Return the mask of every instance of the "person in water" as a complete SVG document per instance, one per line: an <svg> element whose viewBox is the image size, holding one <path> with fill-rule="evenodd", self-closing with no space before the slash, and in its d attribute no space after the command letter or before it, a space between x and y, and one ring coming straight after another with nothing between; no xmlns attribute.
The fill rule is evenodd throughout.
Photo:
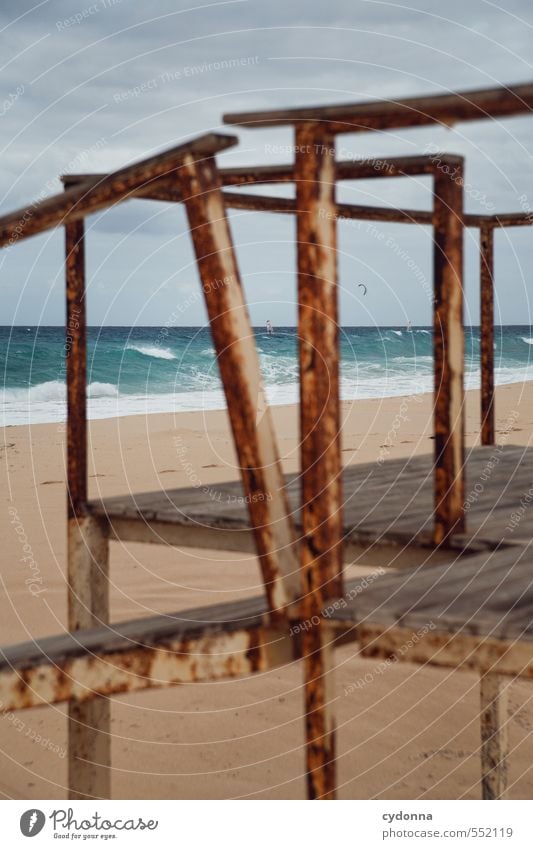
<svg viewBox="0 0 533 849"><path fill-rule="evenodd" d="M273 335L274 331L274 329L271 321L267 319L266 324L266 330L268 335Z"/></svg>

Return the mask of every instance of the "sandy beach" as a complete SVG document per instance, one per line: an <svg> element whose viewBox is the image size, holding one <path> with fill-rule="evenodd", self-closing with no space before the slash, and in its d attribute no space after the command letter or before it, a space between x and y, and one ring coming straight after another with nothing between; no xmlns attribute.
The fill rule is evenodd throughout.
<svg viewBox="0 0 533 849"><path fill-rule="evenodd" d="M305 798L302 709L299 665L295 665L249 679L169 688L113 698L113 765L112 788L113 798ZM372 682L345 695L345 689L373 669L372 661L358 659L355 644L336 652L339 797L405 799L479 798L478 678L473 674L398 663L372 676ZM0 621L0 643L8 644L61 632L66 626L65 434L63 424L5 427L1 446L3 504L1 514L3 616ZM92 496L201 484L210 486L239 476L224 410L105 419L90 422L89 476ZM111 543L111 608L114 621L236 599L262 592L259 572L253 556ZM64 706L28 710L0 716L0 794L5 798L66 799L66 724ZM383 450L391 459L432 452L430 395L343 403L343 459L346 465L376 459ZM529 799L533 792L533 774L527 748L519 745L533 729L533 688L520 682L511 686L510 796ZM507 442L526 445L533 435L533 404L528 383L497 388L496 417L500 439L511 413L517 412ZM298 466L297 407L272 408L285 471L295 471ZM471 391L467 395L467 446L478 442L479 394ZM364 566L348 567L348 574L365 574Z"/></svg>

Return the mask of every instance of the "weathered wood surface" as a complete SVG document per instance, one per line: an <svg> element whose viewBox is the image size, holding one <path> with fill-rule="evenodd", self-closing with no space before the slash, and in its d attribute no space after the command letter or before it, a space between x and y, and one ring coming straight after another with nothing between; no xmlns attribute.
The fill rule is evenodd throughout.
<svg viewBox="0 0 533 849"><path fill-rule="evenodd" d="M172 174L177 181L175 173L188 155L200 159L237 144L237 137L210 133L146 159L120 169L105 176L94 186L79 185L67 189L62 193L37 201L31 205L17 210L0 218L0 247L15 244L24 239L68 221L72 222L123 200L139 189L145 188L153 181Z"/></svg>
<svg viewBox="0 0 533 849"><path fill-rule="evenodd" d="M0 650L0 673L13 669L29 668L42 663L61 664L64 660L98 654L104 648L111 653L127 651L135 647L144 648L164 647L174 641L190 641L205 637L260 627L267 605L263 595L240 601L202 607L121 622L82 630L14 645Z"/></svg>
<svg viewBox="0 0 533 849"><path fill-rule="evenodd" d="M429 628L427 636L431 641L432 632L489 637L498 640L521 640L533 643L533 550L526 546L507 546L471 556L462 556L447 565L432 566L414 570L389 573L378 578L346 605L335 611L334 620L365 627L370 624L394 630L395 625L415 633L425 627Z"/></svg>
<svg viewBox="0 0 533 849"><path fill-rule="evenodd" d="M393 657L400 660L482 670L489 673L533 677L533 582L531 564L533 552L526 546L510 546L479 555L459 557L447 566L427 567L410 572L398 572L347 581L342 598L328 601L322 613L330 628L337 628L339 642L359 640L365 657ZM246 674L289 662L300 653L301 630L272 630L263 625L267 606L264 595L253 598L78 631L11 646L0 649L0 697L5 710L74 698L83 701L102 693L108 694L187 681L208 680Z"/></svg>
<svg viewBox="0 0 533 849"><path fill-rule="evenodd" d="M325 106L313 104L304 107L273 110L262 110L225 114L223 120L227 124L255 127L263 127L294 123L306 120L328 124L334 132L343 133L381 129L388 129L437 123L451 126L461 121L480 120L495 117L529 113L533 106L533 82L515 86L465 91L456 93L422 96L402 100L380 99L352 104L346 103Z"/></svg>
<svg viewBox="0 0 533 849"><path fill-rule="evenodd" d="M429 454L412 458L369 463L346 467L343 474L343 531L345 544L368 546L379 544L430 546L433 527L433 459ZM201 547L213 546L217 529L223 532L226 540L231 536L230 550L250 550L247 508L240 482L232 482L209 487L177 489L115 497L89 502L89 511L110 521L112 533L113 520L128 520L130 531L135 524L149 525L153 522L184 528L184 544ZM519 446L508 445L476 448L467 453L465 500L467 533L459 539L496 544L503 540L512 543L533 537L533 509L525 509L517 526L511 518L530 489L533 449ZM291 475L285 477L291 507L299 529L299 476Z"/></svg>
<svg viewBox="0 0 533 849"><path fill-rule="evenodd" d="M175 684L220 680L264 671L292 662L297 642L292 639L287 628L277 630L264 624L266 608L264 596L237 603L206 607L96 628L30 642L0 650L0 697L3 710L14 710L70 700L71 710L84 709L101 701L103 697Z"/></svg>

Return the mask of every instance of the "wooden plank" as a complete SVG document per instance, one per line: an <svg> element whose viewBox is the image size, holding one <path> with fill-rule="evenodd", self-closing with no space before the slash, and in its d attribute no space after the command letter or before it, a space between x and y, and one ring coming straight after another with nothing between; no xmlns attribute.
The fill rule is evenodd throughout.
<svg viewBox="0 0 533 849"><path fill-rule="evenodd" d="M271 614L274 619L286 614L288 607L301 593L294 529L289 509L270 410L266 404L254 334L249 319L222 196L220 178L213 158L199 160L189 156L180 172L180 179L216 352L249 512ZM257 416L258 406L262 400L262 414Z"/></svg>
<svg viewBox="0 0 533 849"><path fill-rule="evenodd" d="M531 581L531 551L528 547L512 546L475 555L458 557L448 564L392 573L382 576L348 604L334 614L334 619L355 625L360 623L416 630L422 625L432 625L431 631L477 635L505 640L533 640L533 587Z"/></svg>
<svg viewBox="0 0 533 849"><path fill-rule="evenodd" d="M494 377L494 288L493 284L494 274L494 227L484 225L480 229L480 356L481 378L481 444L486 445L493 445L495 440Z"/></svg>
<svg viewBox="0 0 533 849"><path fill-rule="evenodd" d="M335 133L352 133L357 131L382 130L436 123L451 126L461 121L484 120L491 118L529 113L533 105L533 82L510 87L504 86L491 89L471 90L455 93L422 96L399 100L377 98L373 101L352 104L346 103L325 106L315 104L297 108L255 111L224 114L224 123L255 128L311 121L327 125Z"/></svg>
<svg viewBox="0 0 533 849"><path fill-rule="evenodd" d="M47 664L55 666L66 660L73 660L101 653L103 649L115 654L142 647L153 648L166 646L175 641L183 643L223 634L230 634L260 627L268 608L263 594L241 600L186 609L148 617L138 618L110 624L103 624L71 633L67 631L57 636L47 637L5 647L0 650L0 674L28 669Z"/></svg>
<svg viewBox="0 0 533 849"><path fill-rule="evenodd" d="M122 201L153 181L174 173L188 155L199 159L237 144L237 137L212 133L204 135L151 157L118 170L105 176L95 185L88 188L83 184L69 189L60 194L40 200L29 206L0 217L0 247L13 245L24 239L62 224L76 220Z"/></svg>
<svg viewBox="0 0 533 849"><path fill-rule="evenodd" d="M343 469L343 531L346 559L374 549L372 556L387 561L383 548L390 547L389 557L402 548L416 563L424 560L431 545L432 502L434 462L430 454L415 457L354 465ZM89 503L91 514L109 519L114 538L156 540L158 534L170 544L244 551L252 550L249 534L250 523L241 482L226 482L215 485L221 498L214 500L200 488L178 489L111 498ZM494 546L504 540L509 543L533 537L533 510L520 508L520 501L527 497L531 484L530 468L533 461L533 449L523 446L499 445L472 449L468 451L465 500L468 514L468 534L459 536L464 545L480 544ZM300 531L300 480L298 475L286 475L284 481L296 527ZM518 523L513 518L519 508L521 517ZM423 548L422 554L415 552L417 547Z"/></svg>
<svg viewBox="0 0 533 849"><path fill-rule="evenodd" d="M435 542L439 544L454 532L463 532L465 528L464 511L464 389L463 380L464 358L463 295L463 227L462 223L464 174L462 163L453 167L441 157L435 170L434 183L434 286L435 295L433 339L434 353L434 371L435 491Z"/></svg>
<svg viewBox="0 0 533 849"><path fill-rule="evenodd" d="M507 760L509 748L508 737L509 718L508 713L508 683L500 676L488 672L480 676L480 711L482 798L486 800L506 799L508 769Z"/></svg>

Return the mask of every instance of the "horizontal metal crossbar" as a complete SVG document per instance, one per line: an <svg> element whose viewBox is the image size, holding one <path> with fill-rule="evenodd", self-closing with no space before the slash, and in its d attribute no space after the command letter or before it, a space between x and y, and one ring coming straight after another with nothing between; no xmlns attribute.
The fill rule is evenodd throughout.
<svg viewBox="0 0 533 849"><path fill-rule="evenodd" d="M224 116L224 123L254 128L308 122L315 124L325 124L332 133L348 133L373 130L383 130L436 123L451 126L459 122L516 115L529 112L533 106L533 82L511 87L503 86L491 89L473 90L447 94L431 95L398 100L380 98L373 101L352 104L312 105L296 108L229 113Z"/></svg>
<svg viewBox="0 0 533 849"><path fill-rule="evenodd" d="M210 133L146 159L125 167L106 175L92 187L83 184L19 209L0 218L0 248L15 243L61 224L78 220L89 214L110 206L150 186L154 181L173 173L182 165L188 156L197 160L208 157L237 143L237 138L233 136Z"/></svg>

